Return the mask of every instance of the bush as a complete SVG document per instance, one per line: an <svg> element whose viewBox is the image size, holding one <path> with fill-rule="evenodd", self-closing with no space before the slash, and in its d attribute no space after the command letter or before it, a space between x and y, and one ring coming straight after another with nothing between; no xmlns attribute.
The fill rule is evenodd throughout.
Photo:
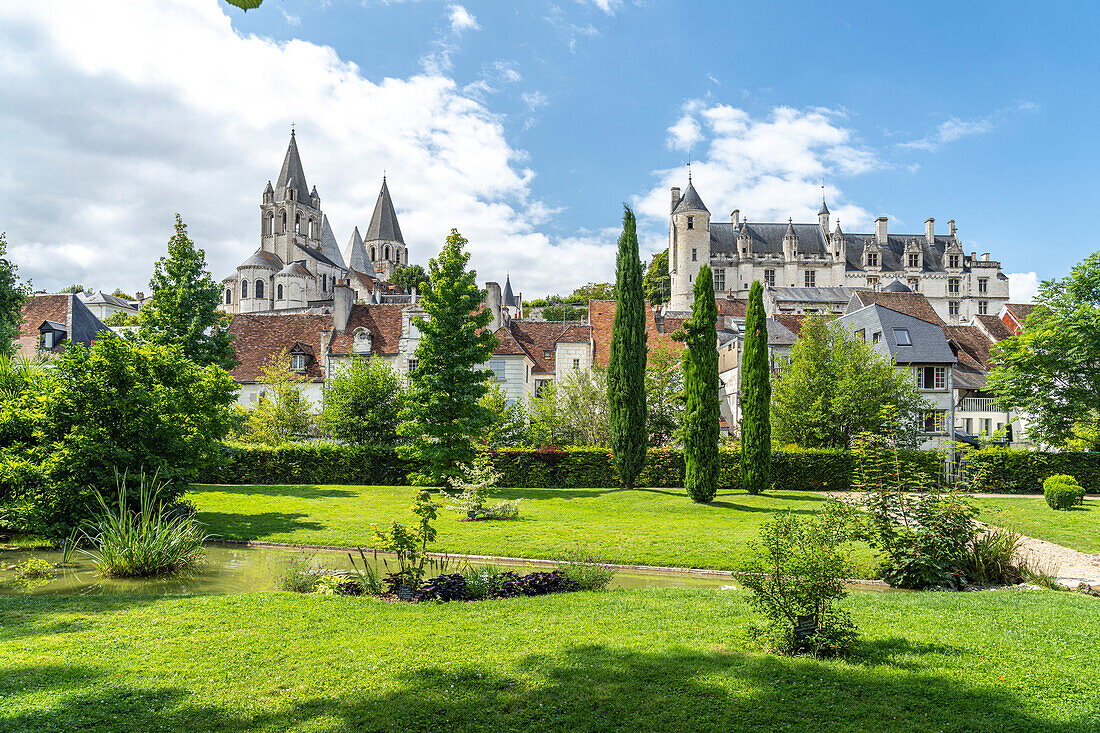
<svg viewBox="0 0 1100 733"><path fill-rule="evenodd" d="M313 556L305 556L297 555L291 559L278 583L279 590L301 593L309 593L313 591L318 581L319 575L313 570Z"/></svg>
<svg viewBox="0 0 1100 733"><path fill-rule="evenodd" d="M1068 509L1083 502L1085 492L1083 487L1079 485L1073 476L1061 474L1056 474L1046 479L1043 484L1043 490L1046 501L1051 508L1055 510Z"/></svg>
<svg viewBox="0 0 1100 733"><path fill-rule="evenodd" d="M1021 536L1012 530L994 529L977 537L971 544L968 552L963 557L966 576L970 582L985 585L1006 585L1020 583L1024 578L1024 574L1015 557L1020 546Z"/></svg>
<svg viewBox="0 0 1100 733"><path fill-rule="evenodd" d="M579 583L565 576L562 572L556 570L549 572L534 572L521 576L513 572L502 573L497 577L501 580L496 596L503 598L525 596L534 596L558 592L571 592L580 590Z"/></svg>
<svg viewBox="0 0 1100 733"><path fill-rule="evenodd" d="M420 602L425 601L448 602L454 600L469 600L470 596L467 590L465 577L460 573L437 576L428 580L421 584L419 589L414 595L414 600Z"/></svg>
<svg viewBox="0 0 1100 733"><path fill-rule="evenodd" d="M1082 486L1091 487L1100 486L1100 452L1063 452L1057 453L996 448L987 448L969 453L966 461L975 481L975 490L994 493L1041 493L1045 478L1058 474L1071 474Z"/></svg>
<svg viewBox="0 0 1100 733"><path fill-rule="evenodd" d="M499 577L500 573L499 569L491 565L482 565L476 566L468 565L461 570L465 583L466 591L470 600L481 600L489 598L495 595L499 589L500 583Z"/></svg>
<svg viewBox="0 0 1100 733"><path fill-rule="evenodd" d="M581 549L564 551L556 559L556 570L565 577L577 583L580 590L589 591L605 590L613 579L617 571L607 563L603 557L591 554Z"/></svg>

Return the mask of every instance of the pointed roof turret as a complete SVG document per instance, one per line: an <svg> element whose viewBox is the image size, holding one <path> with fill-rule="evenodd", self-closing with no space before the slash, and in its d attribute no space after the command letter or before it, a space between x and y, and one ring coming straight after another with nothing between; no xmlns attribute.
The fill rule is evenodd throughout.
<svg viewBox="0 0 1100 733"><path fill-rule="evenodd" d="M819 215L826 214L831 214L826 204L824 194L822 197L822 203L818 213Z"/></svg>
<svg viewBox="0 0 1100 733"><path fill-rule="evenodd" d="M513 306L514 296L510 281L510 274L506 274L506 283L503 291L502 298L503 303L508 306Z"/></svg>
<svg viewBox="0 0 1100 733"><path fill-rule="evenodd" d="M710 213L702 201L689 177L689 182L687 187L674 212L675 213L682 211L700 211L708 214Z"/></svg>
<svg viewBox="0 0 1100 733"><path fill-rule="evenodd" d="M316 186L314 185L311 190L310 194L311 198L318 198L319 200L319 195L317 191Z"/></svg>
<svg viewBox="0 0 1100 733"><path fill-rule="evenodd" d="M404 243L400 228L390 195L387 182L384 176L382 185L365 239L367 241L383 240Z"/></svg>
<svg viewBox="0 0 1100 733"><path fill-rule="evenodd" d="M363 240L356 225L343 254L346 267L366 274L375 275L374 267L367 254Z"/></svg>
<svg viewBox="0 0 1100 733"><path fill-rule="evenodd" d="M265 188L264 192L265 194L269 194L273 193L273 189L271 181L269 180Z"/></svg>
<svg viewBox="0 0 1100 733"><path fill-rule="evenodd" d="M291 137L275 188L279 199L287 198L287 188L293 188L296 192L296 198L307 203L310 199L309 191L297 146L293 130Z"/></svg>
<svg viewBox="0 0 1100 733"><path fill-rule="evenodd" d="M320 244L320 249L322 254L342 269L348 269L346 265L340 251L332 229L329 222L327 215L323 215L322 222Z"/></svg>
<svg viewBox="0 0 1100 733"><path fill-rule="evenodd" d="M788 225L783 238L789 238L798 239L797 235L793 226L793 218L789 218Z"/></svg>

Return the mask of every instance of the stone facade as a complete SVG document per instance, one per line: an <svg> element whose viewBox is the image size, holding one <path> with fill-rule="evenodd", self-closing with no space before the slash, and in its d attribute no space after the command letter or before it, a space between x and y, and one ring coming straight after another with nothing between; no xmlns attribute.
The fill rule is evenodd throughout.
<svg viewBox="0 0 1100 733"><path fill-rule="evenodd" d="M949 324L967 324L974 315L996 315L1009 298L1009 283L998 262L990 259L990 254L965 253L953 219L949 223L947 236L935 234L935 219L927 219L923 234L890 234L886 217L877 218L874 233L858 234L843 232L838 220L833 227L824 199L816 223L752 223L742 220L738 209L731 212L729 221L715 222L690 180L682 196L678 186L671 189L669 252L671 296L668 311L690 312L694 282L703 263L708 263L713 271L716 291L743 298L755 280L777 288L864 288L924 293L942 319Z"/></svg>

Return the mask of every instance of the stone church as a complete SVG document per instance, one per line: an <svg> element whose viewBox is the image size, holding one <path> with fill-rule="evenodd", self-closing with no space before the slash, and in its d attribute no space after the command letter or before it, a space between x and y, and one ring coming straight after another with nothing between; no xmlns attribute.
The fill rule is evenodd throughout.
<svg viewBox="0 0 1100 733"><path fill-rule="evenodd" d="M817 223L749 222L734 208L728 221L715 221L688 177L688 185L682 196L680 187L672 187L669 235L670 313L690 312L694 283L703 262L711 265L716 293L744 298L753 282L759 279L767 289L806 294L824 289L841 295L840 300L845 303L854 291L863 289L922 293L946 324L967 324L973 316L996 315L1009 300L1009 282L999 262L991 260L989 254L965 253L953 219L948 224L948 234L936 234L933 218L926 219L924 234L889 233L887 216L876 219L874 233L848 233L830 222L830 213L823 196Z"/></svg>
<svg viewBox="0 0 1100 733"><path fill-rule="evenodd" d="M401 289L388 282L397 268L408 264L408 255L385 177L364 238L356 225L342 254L315 187L308 186L293 130L275 186L269 181L262 194L260 247L223 282L222 310L237 314L267 312L300 312L330 304L338 280L347 281L354 290L356 300L382 302L383 297L403 294Z"/></svg>

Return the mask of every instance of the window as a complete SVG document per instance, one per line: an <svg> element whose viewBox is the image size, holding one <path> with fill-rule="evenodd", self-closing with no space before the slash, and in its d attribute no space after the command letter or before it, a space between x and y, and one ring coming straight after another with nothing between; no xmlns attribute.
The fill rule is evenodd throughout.
<svg viewBox="0 0 1100 733"><path fill-rule="evenodd" d="M992 418L984 418L980 421L982 432L986 437L990 437L993 433L992 426Z"/></svg>
<svg viewBox="0 0 1100 733"><path fill-rule="evenodd" d="M910 289L915 292L919 292L920 278L912 277L907 279L907 283Z"/></svg>
<svg viewBox="0 0 1100 733"><path fill-rule="evenodd" d="M389 260L390 258L390 248L387 244L384 248L384 259Z"/></svg>
<svg viewBox="0 0 1100 733"><path fill-rule="evenodd" d="M544 358L548 358L546 359L552 358L553 355L551 351L544 351Z"/></svg>
<svg viewBox="0 0 1100 733"><path fill-rule="evenodd" d="M948 256L948 268L960 268L960 255L953 254Z"/></svg>
<svg viewBox="0 0 1100 733"><path fill-rule="evenodd" d="M322 292L326 291L328 290L327 279L327 274L323 274L322 277Z"/></svg>
<svg viewBox="0 0 1100 733"><path fill-rule="evenodd" d="M295 234L301 234L301 215L296 213L295 218Z"/></svg>
<svg viewBox="0 0 1100 733"><path fill-rule="evenodd" d="M377 259L376 252L376 248L372 246L370 252L370 257L372 261L376 261Z"/></svg>
<svg viewBox="0 0 1100 733"><path fill-rule="evenodd" d="M688 216L687 219L687 229L689 230L693 230L694 228L694 217L692 216Z"/></svg>
<svg viewBox="0 0 1100 733"><path fill-rule="evenodd" d="M948 294L959 294L960 290L960 280L957 278L949 278L948 283Z"/></svg>
<svg viewBox="0 0 1100 733"><path fill-rule="evenodd" d="M715 291L720 292L725 290L725 270L721 268L714 270L714 287Z"/></svg>
<svg viewBox="0 0 1100 733"><path fill-rule="evenodd" d="M912 344L911 338L908 329L902 328L894 328L893 332L896 344L899 346L911 346Z"/></svg>
<svg viewBox="0 0 1100 733"><path fill-rule="evenodd" d="M764 269L764 280L766 285L774 287L775 285L775 269Z"/></svg>
<svg viewBox="0 0 1100 733"><path fill-rule="evenodd" d="M988 301L984 300L980 300L978 303L978 313L981 315L988 315Z"/></svg>
<svg viewBox="0 0 1100 733"><path fill-rule="evenodd" d="M291 371L304 371L306 368L307 356L300 354L291 355Z"/></svg>
<svg viewBox="0 0 1100 733"><path fill-rule="evenodd" d="M988 278L978 278L978 292L983 294L988 292Z"/></svg>
<svg viewBox="0 0 1100 733"><path fill-rule="evenodd" d="M964 431L968 434L973 435L973 418L965 418L964 423Z"/></svg>
<svg viewBox="0 0 1100 733"><path fill-rule="evenodd" d="M493 374L498 381L503 381L505 374L505 363L503 359L491 359L488 364L488 368ZM414 360L410 360L410 365L416 362ZM411 365L410 367L410 372L413 368Z"/></svg>
<svg viewBox="0 0 1100 733"><path fill-rule="evenodd" d="M924 412L924 432L932 434L941 434L945 432L945 411L939 410L928 410Z"/></svg>
<svg viewBox="0 0 1100 733"><path fill-rule="evenodd" d="M873 332L872 337L872 344L877 344L880 340L882 335L881 332Z"/></svg>
<svg viewBox="0 0 1100 733"><path fill-rule="evenodd" d="M923 390L942 390L946 388L946 367L926 366L926 367L917 367L918 387Z"/></svg>
<svg viewBox="0 0 1100 733"><path fill-rule="evenodd" d="M866 342L866 333L865 329L860 329L856 330L855 334L862 342Z"/></svg>
<svg viewBox="0 0 1100 733"><path fill-rule="evenodd" d="M958 316L959 314L960 304L958 300L949 301L949 315L954 316Z"/></svg>
<svg viewBox="0 0 1100 733"><path fill-rule="evenodd" d="M225 296L225 304L232 304L232 289L226 289Z"/></svg>
<svg viewBox="0 0 1100 733"><path fill-rule="evenodd" d="M815 287L815 280L816 272L813 270L807 270L804 274L804 287Z"/></svg>
<svg viewBox="0 0 1100 733"><path fill-rule="evenodd" d="M287 215L284 210L281 215L281 233L285 233L287 229Z"/></svg>
<svg viewBox="0 0 1100 733"><path fill-rule="evenodd" d="M245 300L248 296L248 281L241 281L241 298Z"/></svg>
<svg viewBox="0 0 1100 733"><path fill-rule="evenodd" d="M525 383L528 383L530 380L530 365L526 363L525 368Z"/></svg>
<svg viewBox="0 0 1100 733"><path fill-rule="evenodd" d="M908 256L908 268L916 268L920 267L920 255L917 253L909 253Z"/></svg>
<svg viewBox="0 0 1100 733"><path fill-rule="evenodd" d="M283 285L278 283L276 290L276 296L277 300L283 300L284 296L283 291Z"/></svg>
<svg viewBox="0 0 1100 733"><path fill-rule="evenodd" d="M418 366L418 360L414 358L410 358L407 362L407 371L412 372L416 370ZM501 373L503 376L503 368L501 368ZM504 360L501 360L502 365Z"/></svg>
<svg viewBox="0 0 1100 733"><path fill-rule="evenodd" d="M691 259L693 262L697 261L697 249L693 248L691 251Z"/></svg>
<svg viewBox="0 0 1100 733"><path fill-rule="evenodd" d="M578 358L574 358L573 361L573 369L576 370L580 369L580 359Z"/></svg>
<svg viewBox="0 0 1100 733"><path fill-rule="evenodd" d="M880 278L876 276L872 276L867 278L867 285L873 289L878 290L880 282Z"/></svg>
<svg viewBox="0 0 1100 733"><path fill-rule="evenodd" d="M257 279L255 283L255 298L259 299L264 297L264 284L263 280Z"/></svg>
<svg viewBox="0 0 1100 733"><path fill-rule="evenodd" d="M866 254L866 267L877 267L879 263L879 257L878 253L874 252L870 252Z"/></svg>

